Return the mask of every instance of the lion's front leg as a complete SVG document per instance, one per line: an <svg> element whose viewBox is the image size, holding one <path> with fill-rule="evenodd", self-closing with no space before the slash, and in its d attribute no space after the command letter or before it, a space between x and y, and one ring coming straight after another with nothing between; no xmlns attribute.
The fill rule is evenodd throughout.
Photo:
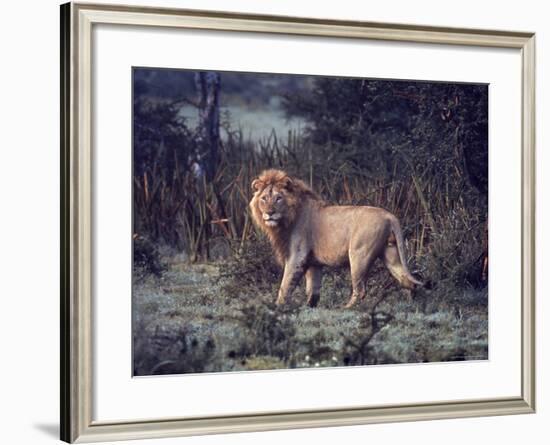
<svg viewBox="0 0 550 445"><path fill-rule="evenodd" d="M305 271L305 258L294 258L288 260L285 264L283 276L276 303L278 305L284 304L287 298L292 292L303 276Z"/></svg>

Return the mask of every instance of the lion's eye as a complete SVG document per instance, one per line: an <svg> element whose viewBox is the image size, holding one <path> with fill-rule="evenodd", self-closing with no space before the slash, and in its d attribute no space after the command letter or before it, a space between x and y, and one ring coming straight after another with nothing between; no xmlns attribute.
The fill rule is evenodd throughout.
<svg viewBox="0 0 550 445"><path fill-rule="evenodd" d="M281 196L279 196L276 198L276 202L280 202L282 200Z"/></svg>
<svg viewBox="0 0 550 445"><path fill-rule="evenodd" d="M264 202L266 202L266 197L261 197L261 201Z"/></svg>

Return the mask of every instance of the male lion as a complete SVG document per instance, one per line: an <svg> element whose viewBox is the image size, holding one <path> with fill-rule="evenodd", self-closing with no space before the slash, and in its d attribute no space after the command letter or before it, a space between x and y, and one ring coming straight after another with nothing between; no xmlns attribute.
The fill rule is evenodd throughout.
<svg viewBox="0 0 550 445"><path fill-rule="evenodd" d="M305 273L307 302L310 307L315 307L319 302L321 282L321 267L350 264L353 293L346 307L352 307L357 300L365 298L365 285L369 269L377 258L382 258L389 271L402 287L410 289L423 284L411 275L406 264L403 236L398 220L394 215L380 208L364 206L330 206L324 203L318 195L302 181L291 177L283 171L271 169L263 172L252 183L254 194L249 206L254 222L268 237L280 265L285 268L276 303L282 305Z"/></svg>

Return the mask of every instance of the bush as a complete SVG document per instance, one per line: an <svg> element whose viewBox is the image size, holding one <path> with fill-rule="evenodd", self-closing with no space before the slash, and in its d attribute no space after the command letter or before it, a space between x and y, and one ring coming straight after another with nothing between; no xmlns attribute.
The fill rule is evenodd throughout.
<svg viewBox="0 0 550 445"><path fill-rule="evenodd" d="M295 367L294 354L296 346L296 331L294 321L297 311L297 307L292 305L277 307L273 302L259 301L244 306L240 309L240 313L236 318L245 331L245 335L238 351L238 355L244 358L265 356L274 357L278 359L289 367Z"/></svg>
<svg viewBox="0 0 550 445"><path fill-rule="evenodd" d="M276 263L271 246L265 237L261 236L256 240L244 244L240 250L236 250L237 254L220 264L220 275L225 279L223 290L227 295L237 296L247 292L260 293L265 293L272 292L277 289L282 275L282 268Z"/></svg>
<svg viewBox="0 0 550 445"><path fill-rule="evenodd" d="M134 235L133 250L133 258L134 276L141 277L146 274L152 274L159 277L165 268L160 259L160 253L159 255L158 245L144 236Z"/></svg>
<svg viewBox="0 0 550 445"><path fill-rule="evenodd" d="M193 373L212 371L216 369L214 361L216 357L216 342L210 337L203 338L192 333L184 326L177 331L164 329L157 325L154 332L147 334L144 326L134 331L134 375L161 375L170 374Z"/></svg>

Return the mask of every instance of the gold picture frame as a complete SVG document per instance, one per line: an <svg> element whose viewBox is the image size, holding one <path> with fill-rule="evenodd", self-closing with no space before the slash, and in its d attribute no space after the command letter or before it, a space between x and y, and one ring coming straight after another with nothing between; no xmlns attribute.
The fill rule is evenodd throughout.
<svg viewBox="0 0 550 445"><path fill-rule="evenodd" d="M190 10L72 3L61 5L61 439L68 442L84 442L238 432L348 425L387 422L530 413L535 411L535 105L535 35L531 33L330 20ZM104 423L92 419L93 384L92 371L92 316L91 269L92 235L91 226L92 186L91 98L92 78L92 27L98 24L127 25L316 36L322 36L489 47L512 48L521 51L522 65L522 284L521 397L383 406L345 407L326 410L267 412L245 415L238 414L219 417L170 418Z"/></svg>

